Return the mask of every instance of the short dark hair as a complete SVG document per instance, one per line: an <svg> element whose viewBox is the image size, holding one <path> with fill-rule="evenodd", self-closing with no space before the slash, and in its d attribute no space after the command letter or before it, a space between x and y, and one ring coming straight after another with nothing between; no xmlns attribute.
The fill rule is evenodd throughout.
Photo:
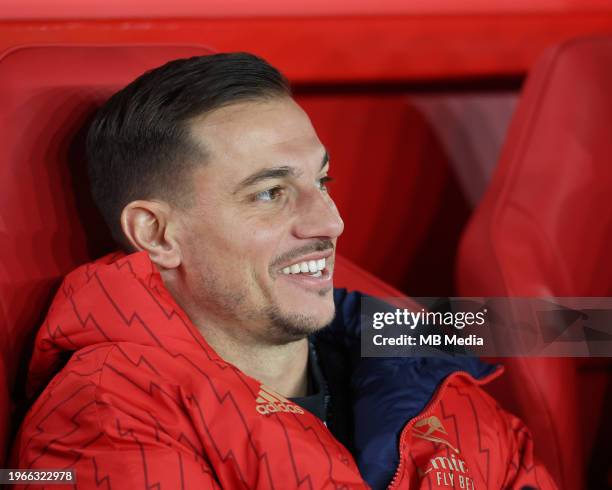
<svg viewBox="0 0 612 490"><path fill-rule="evenodd" d="M145 73L110 98L97 113L87 135L88 173L93 197L115 239L123 246L127 245L120 224L120 215L126 204L137 199L160 198L175 202L185 193L183 188L188 182L188 169L205 160L206 150L192 140L189 133L189 123L197 117L234 103L291 95L289 84L280 72L261 58L248 53L222 53L218 54L175 60Z"/></svg>

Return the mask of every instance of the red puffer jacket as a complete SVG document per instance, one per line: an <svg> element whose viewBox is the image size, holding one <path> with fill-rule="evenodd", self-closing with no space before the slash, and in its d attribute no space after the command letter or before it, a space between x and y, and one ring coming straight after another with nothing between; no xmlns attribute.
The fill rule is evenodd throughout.
<svg viewBox="0 0 612 490"><path fill-rule="evenodd" d="M424 362L374 360L358 361L353 371L374 373L351 378L355 423L355 458L318 419L218 357L165 289L159 274L144 252L126 256L115 254L78 269L66 277L38 335L30 370L29 389L32 394L42 391L23 423L14 452L20 468L47 469L74 468L78 489L230 489L359 488L380 487L420 489L445 488L489 489L510 488L556 488L545 470L534 464L530 436L520 422L506 413L477 386L500 374L480 370L481 375ZM395 382L407 387L395 395L384 394ZM402 421L395 435L383 427L391 427ZM340 304L339 319L347 314L346 304ZM43 488L32 483L28 488Z"/></svg>

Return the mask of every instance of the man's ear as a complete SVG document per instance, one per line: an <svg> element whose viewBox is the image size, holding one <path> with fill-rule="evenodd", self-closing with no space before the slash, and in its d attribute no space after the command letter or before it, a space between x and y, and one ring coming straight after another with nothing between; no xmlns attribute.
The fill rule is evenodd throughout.
<svg viewBox="0 0 612 490"><path fill-rule="evenodd" d="M138 251L146 251L153 263L165 269L175 269L181 264L181 256L180 249L174 235L175 229L171 220L171 208L166 202L139 200L131 202L124 207L121 216L121 227L130 244Z"/></svg>

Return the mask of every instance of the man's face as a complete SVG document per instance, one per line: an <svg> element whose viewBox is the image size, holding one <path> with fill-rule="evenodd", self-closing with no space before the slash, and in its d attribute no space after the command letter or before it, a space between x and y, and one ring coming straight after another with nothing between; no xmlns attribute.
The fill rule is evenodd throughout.
<svg viewBox="0 0 612 490"><path fill-rule="evenodd" d="M268 100L239 103L212 112L191 125L191 136L205 148L208 156L206 163L196 168L192 176L193 204L179 213L179 240L182 256L182 268L191 300L211 319L231 326L232 334L264 342L285 342L298 339L323 327L332 320L334 313L332 280L336 240L343 230L343 223L325 185L329 168L327 155L307 116L291 98L278 98Z"/></svg>

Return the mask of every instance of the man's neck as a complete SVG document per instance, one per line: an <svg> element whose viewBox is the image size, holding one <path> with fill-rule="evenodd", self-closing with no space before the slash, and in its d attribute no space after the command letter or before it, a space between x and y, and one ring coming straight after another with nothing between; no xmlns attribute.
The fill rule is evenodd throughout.
<svg viewBox="0 0 612 490"><path fill-rule="evenodd" d="M176 275L162 272L162 278L167 289L210 345L222 359L232 364L248 375L287 398L305 396L307 392L308 354L308 338L284 343L272 343L253 338L246 329L237 328L236 320L223 319L201 309L190 297L176 280Z"/></svg>
<svg viewBox="0 0 612 490"><path fill-rule="evenodd" d="M308 342L306 338L286 344L276 345L258 345L239 342L235 339L224 334L223 329L218 329L211 325L201 326L196 325L207 341L224 360L234 365L248 375L260 381L265 385L287 398L307 395L308 351Z"/></svg>

